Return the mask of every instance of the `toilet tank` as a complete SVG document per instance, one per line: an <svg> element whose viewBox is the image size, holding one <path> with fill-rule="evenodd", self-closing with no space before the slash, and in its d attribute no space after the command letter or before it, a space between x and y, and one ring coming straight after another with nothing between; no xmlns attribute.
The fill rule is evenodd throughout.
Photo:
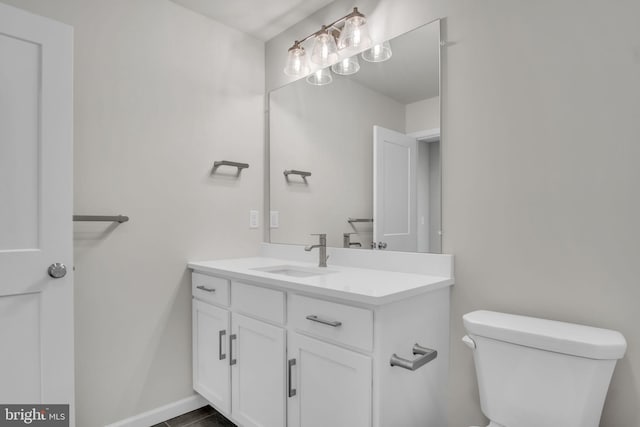
<svg viewBox="0 0 640 427"><path fill-rule="evenodd" d="M463 316L464 326L472 342L467 341L474 349L474 359L478 382L482 411L492 421L506 427L598 427L599 421L612 374L617 360L623 357L626 349L626 341L620 332L569 323L488 311L476 311Z"/></svg>

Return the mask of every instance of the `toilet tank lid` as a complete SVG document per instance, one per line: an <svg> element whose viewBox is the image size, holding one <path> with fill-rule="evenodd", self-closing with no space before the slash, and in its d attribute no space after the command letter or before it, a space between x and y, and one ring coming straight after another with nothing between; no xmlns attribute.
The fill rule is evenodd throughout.
<svg viewBox="0 0 640 427"><path fill-rule="evenodd" d="M494 339L544 350L594 359L619 359L623 357L627 346L624 336L616 331L557 321L490 311L481 310L468 313L463 316L464 326L468 333Z"/></svg>

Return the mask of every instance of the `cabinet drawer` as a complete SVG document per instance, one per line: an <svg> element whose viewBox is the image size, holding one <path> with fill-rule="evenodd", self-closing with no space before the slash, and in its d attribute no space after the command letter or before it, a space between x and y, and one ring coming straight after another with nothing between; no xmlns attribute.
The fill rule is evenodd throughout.
<svg viewBox="0 0 640 427"><path fill-rule="evenodd" d="M285 297L282 291L255 286L237 282L232 282L233 304L233 309L248 315L280 324L284 324L285 305Z"/></svg>
<svg viewBox="0 0 640 427"><path fill-rule="evenodd" d="M225 306L229 306L229 280L194 272L192 274L192 295L196 298L200 300Z"/></svg>
<svg viewBox="0 0 640 427"><path fill-rule="evenodd" d="M370 310L293 294L290 298L289 305L289 321L296 329L307 333L368 351L373 351L373 312Z"/></svg>

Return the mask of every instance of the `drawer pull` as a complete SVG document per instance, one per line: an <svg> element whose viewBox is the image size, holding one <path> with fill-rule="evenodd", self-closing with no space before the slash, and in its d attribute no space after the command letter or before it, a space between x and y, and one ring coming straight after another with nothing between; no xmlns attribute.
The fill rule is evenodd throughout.
<svg viewBox="0 0 640 427"><path fill-rule="evenodd" d="M222 344L223 338L226 334L226 330L220 330L219 333L219 360L223 360L226 358L226 354L223 354L222 351Z"/></svg>
<svg viewBox="0 0 640 427"><path fill-rule="evenodd" d="M229 363L231 367L237 363L237 359L234 359L233 356L233 342L237 337L237 335L235 334L231 334L230 336L229 345L229 350L230 361Z"/></svg>
<svg viewBox="0 0 640 427"><path fill-rule="evenodd" d="M414 371L433 360L437 357L437 351L435 350L420 346L418 343L413 346L413 355L420 355L413 360L409 360L398 356L394 353L390 359L390 363L391 367L396 366L413 371Z"/></svg>
<svg viewBox="0 0 640 427"><path fill-rule="evenodd" d="M339 321L328 320L320 318L316 315L309 315L305 318L311 321L334 327L340 327L343 323Z"/></svg>
<svg viewBox="0 0 640 427"><path fill-rule="evenodd" d="M200 285L196 288L207 292L214 292L217 290L214 288L207 288L207 287L203 285Z"/></svg>
<svg viewBox="0 0 640 427"><path fill-rule="evenodd" d="M292 388L292 367L296 365L296 358L288 360L288 397L292 397L296 395L296 389Z"/></svg>

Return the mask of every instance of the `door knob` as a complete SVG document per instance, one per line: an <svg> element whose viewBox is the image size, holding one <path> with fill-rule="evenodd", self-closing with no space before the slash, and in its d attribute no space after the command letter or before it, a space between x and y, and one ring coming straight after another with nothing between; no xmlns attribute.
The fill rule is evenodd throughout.
<svg viewBox="0 0 640 427"><path fill-rule="evenodd" d="M387 247L387 243L385 242L378 242L378 249L386 249Z"/></svg>
<svg viewBox="0 0 640 427"><path fill-rule="evenodd" d="M48 271L49 276L56 279L61 278L65 276L67 272L67 269L65 265L61 263L54 263L49 266Z"/></svg>

